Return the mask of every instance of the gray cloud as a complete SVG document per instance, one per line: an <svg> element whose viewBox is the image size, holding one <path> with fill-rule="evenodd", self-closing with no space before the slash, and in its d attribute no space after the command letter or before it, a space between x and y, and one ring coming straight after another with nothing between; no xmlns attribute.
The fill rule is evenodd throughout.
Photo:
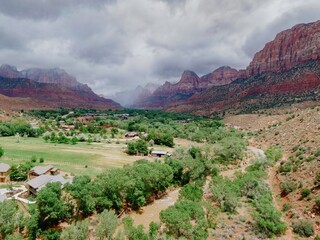
<svg viewBox="0 0 320 240"><path fill-rule="evenodd" d="M87 83L97 92L106 95L111 95L116 91L126 90L150 82L178 81L182 70L194 70L199 75L204 75L223 65L239 68L246 67L255 53L263 47L266 42L272 40L278 32L301 22L309 22L317 20L320 7L318 0L241 0L237 1L225 0L117 0L45 0L41 1L35 0L0 0L0 62L15 65L19 68L38 67L48 68L53 67L63 68L83 83Z"/></svg>

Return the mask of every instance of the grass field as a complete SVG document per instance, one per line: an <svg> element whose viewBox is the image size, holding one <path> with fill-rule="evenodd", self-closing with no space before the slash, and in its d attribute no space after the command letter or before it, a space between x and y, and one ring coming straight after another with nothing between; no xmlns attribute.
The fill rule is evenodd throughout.
<svg viewBox="0 0 320 240"><path fill-rule="evenodd" d="M80 142L76 145L62 144L45 143L43 139L39 138L21 138L18 144L15 137L0 137L0 146L2 146L5 152L0 161L11 165L15 163L19 163L28 160L33 156L37 156L37 165L43 165L51 164L61 169L62 171L76 175L80 175L84 174L94 176L109 168L121 167L126 164L130 164L139 159L146 158L150 160L155 160L151 157L129 156L125 153L126 147L126 143L115 144L117 143L95 143L89 144ZM176 144L185 147L193 143L183 139L175 139ZM154 148L172 152L174 150L166 147L155 146ZM44 158L44 163L40 164L39 159L40 157Z"/></svg>
<svg viewBox="0 0 320 240"><path fill-rule="evenodd" d="M79 143L75 145L45 143L41 138L21 138L19 143L17 143L15 137L0 137L0 144L3 148L5 152L4 156L0 160L0 162L4 162L10 164L18 163L23 161L30 160L32 156L36 156L38 160L36 165L40 165L38 162L40 157L44 158L44 164L51 164L59 168L63 171L77 175L84 174L92 176L96 175L108 168L123 166L125 164L129 164L138 159L135 157L131 157L122 151L126 148L126 144L101 144L93 143L89 145L86 143Z"/></svg>

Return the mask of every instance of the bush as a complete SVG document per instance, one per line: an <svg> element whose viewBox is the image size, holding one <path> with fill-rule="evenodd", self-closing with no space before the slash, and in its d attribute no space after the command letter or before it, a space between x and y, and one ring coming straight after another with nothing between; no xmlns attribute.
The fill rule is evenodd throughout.
<svg viewBox="0 0 320 240"><path fill-rule="evenodd" d="M44 162L44 158L42 157L40 157L39 162L39 163L43 163Z"/></svg>
<svg viewBox="0 0 320 240"><path fill-rule="evenodd" d="M291 172L292 168L292 164L290 162L286 162L288 163L285 163L279 166L279 172L282 173L286 173Z"/></svg>
<svg viewBox="0 0 320 240"><path fill-rule="evenodd" d="M297 186L296 185L295 183L291 182L281 182L280 186L281 192L283 195L287 195L295 190Z"/></svg>
<svg viewBox="0 0 320 240"><path fill-rule="evenodd" d="M127 146L127 153L130 155L135 155L139 154L146 155L148 154L148 145L145 141L141 140L136 141L138 142L129 142Z"/></svg>
<svg viewBox="0 0 320 240"><path fill-rule="evenodd" d="M315 200L316 207L319 209L320 209L320 195L318 195Z"/></svg>
<svg viewBox="0 0 320 240"><path fill-rule="evenodd" d="M294 233L297 233L299 236L304 237L309 237L313 235L314 235L314 229L313 225L310 221L302 220L295 220L292 225Z"/></svg>
<svg viewBox="0 0 320 240"><path fill-rule="evenodd" d="M292 205L289 203L284 203L282 207L282 211L285 212L286 212L291 209L292 209Z"/></svg>
<svg viewBox="0 0 320 240"><path fill-rule="evenodd" d="M37 157L33 155L31 158L31 162L34 163L37 161Z"/></svg>
<svg viewBox="0 0 320 240"><path fill-rule="evenodd" d="M4 155L4 151L2 147L0 145L0 158Z"/></svg>
<svg viewBox="0 0 320 240"><path fill-rule="evenodd" d="M190 183L186 185L181 189L181 190L179 194L179 199L189 200L194 201L199 201L202 199L203 193L203 189L198 186L194 184Z"/></svg>
<svg viewBox="0 0 320 240"><path fill-rule="evenodd" d="M315 181L317 183L315 184L320 183L320 171L316 173Z"/></svg>
<svg viewBox="0 0 320 240"><path fill-rule="evenodd" d="M275 162L282 158L283 154L281 149L279 147L275 146L272 146L268 148L265 152L266 157L270 160L274 162Z"/></svg>
<svg viewBox="0 0 320 240"><path fill-rule="evenodd" d="M303 198L308 197L310 195L311 191L310 189L303 188L303 190L302 188L300 192L302 197Z"/></svg>

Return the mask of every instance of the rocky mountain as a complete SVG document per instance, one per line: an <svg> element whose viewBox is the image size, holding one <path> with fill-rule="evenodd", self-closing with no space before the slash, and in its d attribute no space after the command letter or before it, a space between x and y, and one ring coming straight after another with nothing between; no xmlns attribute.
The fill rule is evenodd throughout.
<svg viewBox="0 0 320 240"><path fill-rule="evenodd" d="M276 36L274 40L266 44L264 48L256 54L246 70L248 76L251 76L268 72L282 72L309 61L312 60L318 60L320 56L320 21L307 24L299 24L290 29L281 32Z"/></svg>
<svg viewBox="0 0 320 240"><path fill-rule="evenodd" d="M23 76L23 74L17 70L18 69L14 66L8 65L9 64L4 64L0 66L0 76L10 78L22 78Z"/></svg>
<svg viewBox="0 0 320 240"><path fill-rule="evenodd" d="M114 102L111 100L100 97L93 92L87 85L80 83L73 77L63 70L58 68L52 69L29 69L21 71L18 71L16 67L7 65L2 65L0 68L0 94L10 97L27 98L31 99L35 109L36 108L69 107L107 109L118 109L122 108L119 104Z"/></svg>
<svg viewBox="0 0 320 240"><path fill-rule="evenodd" d="M145 108L163 108L170 111L183 111L192 112L200 114L209 114L215 111L235 110L238 111L251 111L255 109L270 107L283 104L289 104L298 101L303 101L308 100L319 101L320 72L320 21L312 23L296 25L292 28L279 33L274 40L266 44L264 48L256 54L247 68L243 70L238 70L227 67L222 67L217 69L211 73L199 78L195 73L189 71L184 72L179 82L175 84L172 84L167 82L153 93L150 97L141 102L136 103L136 107Z"/></svg>
<svg viewBox="0 0 320 240"><path fill-rule="evenodd" d="M82 84L77 81L76 78L67 73L65 70L59 68L47 69L32 68L30 69L22 70L21 72L24 78L30 79L41 83L49 83L58 84L78 91L82 91L86 92L91 90L86 84Z"/></svg>

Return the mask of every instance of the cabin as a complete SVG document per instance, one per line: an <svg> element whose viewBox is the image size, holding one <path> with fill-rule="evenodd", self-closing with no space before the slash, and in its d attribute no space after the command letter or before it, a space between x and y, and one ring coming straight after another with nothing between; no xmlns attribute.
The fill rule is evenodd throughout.
<svg viewBox="0 0 320 240"><path fill-rule="evenodd" d="M54 167L51 165L48 165L44 166L36 166L31 169L28 173L28 179L30 180L39 176L44 175L56 175L60 173L60 171L59 169Z"/></svg>
<svg viewBox="0 0 320 240"><path fill-rule="evenodd" d="M167 156L171 156L171 154L169 152L165 151L157 150L153 150L151 153L152 156L157 157Z"/></svg>
<svg viewBox="0 0 320 240"><path fill-rule="evenodd" d="M34 178L28 181L27 180L27 184L29 195L36 196L38 191L39 191L49 183L52 183L57 182L61 183L61 187L63 188L66 183L72 183L72 179L66 179L60 174L58 175L42 175Z"/></svg>
<svg viewBox="0 0 320 240"><path fill-rule="evenodd" d="M1 163L0 166L0 183L6 183L10 181L10 169L11 169L10 165L3 163Z"/></svg>

